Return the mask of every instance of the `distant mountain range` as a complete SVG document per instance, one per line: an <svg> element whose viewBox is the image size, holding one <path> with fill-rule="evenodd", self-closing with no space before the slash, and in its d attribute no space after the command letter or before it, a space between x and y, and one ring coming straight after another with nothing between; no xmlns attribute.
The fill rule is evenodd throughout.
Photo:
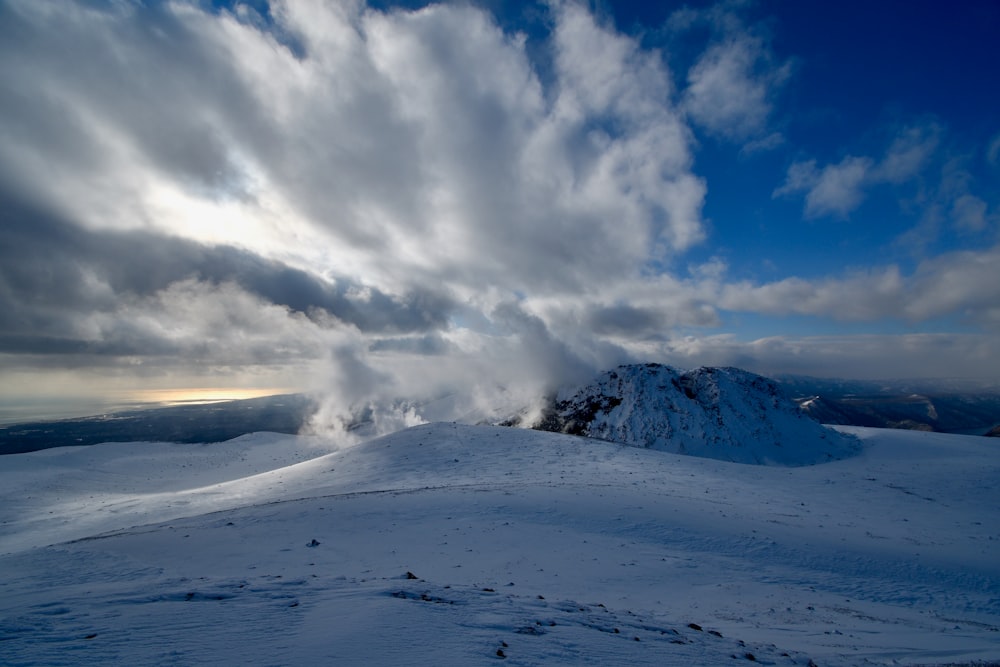
<svg viewBox="0 0 1000 667"><path fill-rule="evenodd" d="M816 423L1000 436L1000 387L977 387L946 381L898 381L870 382L787 376L770 379L733 368L704 368L683 372L657 364L638 364L602 373L584 385L566 387L549 399L537 429L579 434L663 450L697 452L714 458L750 462L757 458L793 462L801 454L784 449L787 438L812 440L828 432ZM129 441L162 441L188 443L220 442L254 431L299 434L317 408L316 400L304 394L292 394L208 404L139 409L88 417L0 426L0 455L55 447ZM463 414L459 421L520 424L524 417ZM457 419L429 403L417 411L430 421ZM831 440L814 451L837 458L842 452ZM359 415L354 428L364 429L366 415ZM451 404L445 398L435 403Z"/></svg>
<svg viewBox="0 0 1000 667"><path fill-rule="evenodd" d="M777 380L801 407L818 421L828 424L894 428L973 435L1000 435L997 428L1000 423L1000 390L995 385L978 387L967 383L941 381L936 385L930 380L906 380L871 382L835 380L798 376L778 376Z"/></svg>
<svg viewBox="0 0 1000 667"><path fill-rule="evenodd" d="M262 431L291 434L297 434L317 407L314 400L300 393L204 404L139 409L81 418L0 426L0 455L33 451L55 447L88 445L109 442L157 441L186 443L205 443L225 441L247 433Z"/></svg>

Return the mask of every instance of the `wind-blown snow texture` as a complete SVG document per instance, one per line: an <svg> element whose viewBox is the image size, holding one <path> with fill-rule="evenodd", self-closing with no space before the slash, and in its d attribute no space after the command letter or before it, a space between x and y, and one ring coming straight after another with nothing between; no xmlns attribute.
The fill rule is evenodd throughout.
<svg viewBox="0 0 1000 667"><path fill-rule="evenodd" d="M702 368L685 372L659 364L620 366L601 375L593 382L584 386L560 391L536 428L579 435L662 451L751 464L806 465L844 458L859 452L859 443L852 436L827 428L805 414L773 380L735 368Z"/></svg>
<svg viewBox="0 0 1000 667"><path fill-rule="evenodd" d="M324 441L261 433L217 445L123 444L54 449L0 458L0 663L7 665L488 665L682 665L761 664L835 667L956 663L1000 658L1000 489L1000 452L991 438L853 428L865 445L858 456L812 467L749 466L525 429L428 424L332 453Z"/></svg>

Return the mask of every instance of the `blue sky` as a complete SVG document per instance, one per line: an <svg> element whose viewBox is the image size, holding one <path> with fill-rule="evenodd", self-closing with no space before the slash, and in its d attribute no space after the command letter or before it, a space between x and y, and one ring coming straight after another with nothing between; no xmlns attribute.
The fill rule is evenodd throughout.
<svg viewBox="0 0 1000 667"><path fill-rule="evenodd" d="M753 2L447 3L292 0L272 2L1 0L0 5L0 253L0 359L6 399L194 387L319 389L352 403L377 394L458 389L473 393L491 382L534 390L625 361L742 366L754 371L848 377L1000 378L1000 45L1000 5L994 2Z"/></svg>

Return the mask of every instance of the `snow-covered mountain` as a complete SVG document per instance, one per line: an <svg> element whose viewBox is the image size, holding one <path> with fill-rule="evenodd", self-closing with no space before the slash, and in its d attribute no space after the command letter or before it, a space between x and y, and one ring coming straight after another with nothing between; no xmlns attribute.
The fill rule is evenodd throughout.
<svg viewBox="0 0 1000 667"><path fill-rule="evenodd" d="M602 374L586 385L563 389L557 394L534 427L538 429L584 436L656 450L750 464L806 465L848 457L860 451L854 438L821 425L801 410L773 380L736 368L702 368L685 372L660 364L622 365Z"/></svg>

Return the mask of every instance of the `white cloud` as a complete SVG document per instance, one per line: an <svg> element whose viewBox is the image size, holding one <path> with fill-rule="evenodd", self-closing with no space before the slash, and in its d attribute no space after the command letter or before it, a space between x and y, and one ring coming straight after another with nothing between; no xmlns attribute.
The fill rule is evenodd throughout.
<svg viewBox="0 0 1000 667"><path fill-rule="evenodd" d="M857 272L842 278L831 278L820 280L807 280L794 277L760 285L744 282L727 284L721 288L720 306L729 310L782 315L790 313L825 316L840 320L870 321L900 315L899 305L903 292L904 282L896 266L873 271Z"/></svg>
<svg viewBox="0 0 1000 667"><path fill-rule="evenodd" d="M934 205L942 211L941 215L960 233L970 235L1000 229L1000 219L995 206L991 208L988 202L977 194L976 180L968 168L969 156L958 156L947 161L942 170L941 180L934 194Z"/></svg>
<svg viewBox="0 0 1000 667"><path fill-rule="evenodd" d="M951 155L941 165L938 179L925 188L916 202L921 212L918 224L901 236L897 241L899 245L923 256L932 244L939 241L947 234L957 232L959 236L968 239L976 238L982 243L991 243L1000 229L1000 215L997 211L997 207L976 193L989 194L989 188L982 188L970 170L971 155Z"/></svg>
<svg viewBox="0 0 1000 667"><path fill-rule="evenodd" d="M845 217L859 205L863 197L861 188L871 168L871 162L868 158L848 157L836 165L828 165L820 172L816 181L812 186L806 196L806 214L809 218L829 214L835 214Z"/></svg>
<svg viewBox="0 0 1000 667"><path fill-rule="evenodd" d="M720 307L728 310L779 315L794 314L827 317L847 321L874 321L892 319L915 323L960 313L968 322L988 329L1000 330L996 304L1000 302L1000 283L995 278L996 267L1000 261L1000 245L982 251L958 251L941 255L920 263L911 275L905 275L895 266L850 273L844 277L808 280L793 277L770 283L756 285L746 281L721 285L718 300Z"/></svg>
<svg viewBox="0 0 1000 667"><path fill-rule="evenodd" d="M774 132L758 139L753 139L746 142L741 149L741 155L746 156L771 150L786 143L786 139L780 132Z"/></svg>
<svg viewBox="0 0 1000 667"><path fill-rule="evenodd" d="M739 3L723 3L703 9L681 8L671 13L664 27L671 40L682 39L693 30L707 28L711 34L710 42L686 73L686 85L681 94L681 106L693 123L714 137L742 144L745 154L771 149L784 141L782 135L769 128L769 121L774 109L776 96L791 75L792 62L777 63L770 48L767 30L763 25L748 26L741 17Z"/></svg>
<svg viewBox="0 0 1000 667"><path fill-rule="evenodd" d="M743 341L731 335L677 339L655 350L644 350L645 355L661 354L664 359L682 367L705 365L734 365L765 374L792 374L859 379L924 378L973 378L992 381L1000 374L1000 342L996 336L979 334L915 333L897 335L779 336Z"/></svg>
<svg viewBox="0 0 1000 667"><path fill-rule="evenodd" d="M683 106L694 122L706 129L710 134L740 142L764 135L773 106L772 100L777 90L788 77L790 69L788 65L775 68L770 65L768 52L760 39L745 34L710 46L688 73L687 86L683 95ZM766 142L756 142L757 149L777 144L776 140L770 139Z"/></svg>
<svg viewBox="0 0 1000 667"><path fill-rule="evenodd" d="M987 147L986 155L988 162L994 165L1000 164L1000 134L996 134L991 141L988 148Z"/></svg>
<svg viewBox="0 0 1000 667"><path fill-rule="evenodd" d="M897 136L878 165L873 168L871 177L874 182L882 181L895 184L903 183L915 177L926 165L931 156L938 147L943 130L936 123L906 128Z"/></svg>
<svg viewBox="0 0 1000 667"><path fill-rule="evenodd" d="M985 201L973 195L965 194L960 196L952 203L951 212L951 217L956 227L965 231L976 232L985 229L987 225L987 205Z"/></svg>
<svg viewBox="0 0 1000 667"><path fill-rule="evenodd" d="M913 277L910 293L901 302L906 315L916 320L942 316L954 313L960 314L968 320L993 331L1000 331L1000 312L997 307L1000 302L1000 281L996 281L996 268L1000 259L1000 245L983 251L960 251L941 255L920 264Z"/></svg>
<svg viewBox="0 0 1000 667"><path fill-rule="evenodd" d="M805 191L805 215L809 218L834 215L845 218L860 205L864 197L863 189L872 168L872 162L869 158L848 156L838 164L817 169L815 161L797 162L789 167L785 183L774 191L774 196L783 196Z"/></svg>
<svg viewBox="0 0 1000 667"><path fill-rule="evenodd" d="M905 128L896 137L878 162L869 157L848 155L838 163L818 168L815 160L796 162L789 167L784 183L773 191L773 196L778 197L805 193L804 213L807 219L833 215L845 219L863 203L868 188L881 184L901 185L917 177L926 166L940 141L941 128L934 123Z"/></svg>

